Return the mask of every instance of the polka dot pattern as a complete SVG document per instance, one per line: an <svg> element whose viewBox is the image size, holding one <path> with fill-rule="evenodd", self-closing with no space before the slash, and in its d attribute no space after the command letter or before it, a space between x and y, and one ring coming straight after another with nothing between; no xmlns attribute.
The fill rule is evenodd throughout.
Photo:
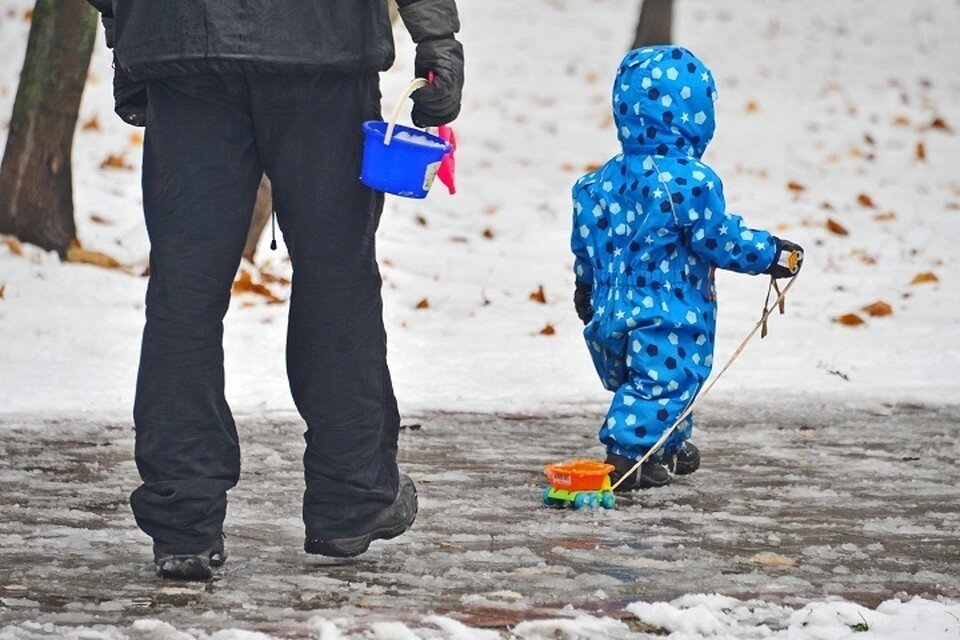
<svg viewBox="0 0 960 640"><path fill-rule="evenodd" d="M574 226L572 238L577 280L592 283L594 316L583 333L603 385L615 395L599 437L611 452L635 458L646 452L673 423L703 385L712 367L716 317L712 271L716 267L753 274L763 273L775 259L776 241L768 232L747 228L740 217L726 211L721 179L700 159L715 130L713 102L717 94L710 69L684 48L668 46L634 50L625 57L615 80L613 108L623 152L596 171L582 177L574 187ZM664 450L669 453L679 448L694 428L690 418L671 437Z"/></svg>

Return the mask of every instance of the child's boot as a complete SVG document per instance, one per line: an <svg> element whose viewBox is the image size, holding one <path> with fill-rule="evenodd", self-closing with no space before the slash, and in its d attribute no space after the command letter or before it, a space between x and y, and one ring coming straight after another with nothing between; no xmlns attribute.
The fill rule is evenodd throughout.
<svg viewBox="0 0 960 640"><path fill-rule="evenodd" d="M640 489L658 488L668 485L672 479L666 466L660 461L651 458L645 461L633 475L625 480L616 490L619 493L633 491ZM637 460L611 453L607 457L606 462L613 465L615 469L610 475L611 484L615 484L636 465Z"/></svg>
<svg viewBox="0 0 960 640"><path fill-rule="evenodd" d="M667 468L673 473L679 475L687 475L693 473L699 469L701 456L697 447L688 442L684 442L681 448L671 455L666 457Z"/></svg>

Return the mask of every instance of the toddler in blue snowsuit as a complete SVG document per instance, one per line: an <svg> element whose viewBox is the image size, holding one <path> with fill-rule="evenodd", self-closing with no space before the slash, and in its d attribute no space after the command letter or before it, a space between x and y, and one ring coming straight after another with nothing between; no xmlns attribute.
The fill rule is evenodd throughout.
<svg viewBox="0 0 960 640"><path fill-rule="evenodd" d="M577 286L575 301L578 314L585 323L584 337L604 386L615 394L599 436L608 453L607 460L616 466L615 482L660 439L694 398L711 371L715 336L716 309L713 268L784 277L797 273L800 248L765 231L747 228L740 217L726 210L720 177L700 160L715 131L714 104L717 94L711 71L686 48L664 46L632 50L620 64L613 92L614 116L623 151L597 170L579 178L574 188L574 226L572 238ZM666 485L673 473L691 473L699 467L700 453L687 441L694 425L690 417L668 439L662 449L621 485L622 490Z"/></svg>

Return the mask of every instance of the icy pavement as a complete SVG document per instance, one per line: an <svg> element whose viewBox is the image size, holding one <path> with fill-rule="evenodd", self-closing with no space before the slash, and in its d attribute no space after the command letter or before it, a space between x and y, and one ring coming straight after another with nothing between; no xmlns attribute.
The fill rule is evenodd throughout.
<svg viewBox="0 0 960 640"><path fill-rule="evenodd" d="M711 404L701 416L704 469L669 488L622 500L616 511L552 511L539 505L543 463L572 456L597 456L592 416L557 417L436 414L405 418L401 461L420 487L421 513L413 532L396 541L378 544L361 560L335 561L306 557L300 550L300 427L292 416L238 417L246 467L240 486L232 492L227 527L230 560L217 581L204 585L171 584L152 576L148 541L137 531L128 510L127 495L136 485L130 425L0 420L0 624L0 638L63 636L65 628L99 625L136 630L135 638L187 638L141 618L159 619L178 629L252 628L281 637L309 637L309 620L348 618L361 628L387 620L417 624L434 613L475 626L506 629L521 621L565 615L568 605L630 631L646 628L637 617L671 630L669 615L628 603L668 601L695 592L766 601L767 625L783 625L807 603L835 596L873 608L893 596L960 599L960 466L960 409L897 405L863 411L811 401L763 408Z"/></svg>

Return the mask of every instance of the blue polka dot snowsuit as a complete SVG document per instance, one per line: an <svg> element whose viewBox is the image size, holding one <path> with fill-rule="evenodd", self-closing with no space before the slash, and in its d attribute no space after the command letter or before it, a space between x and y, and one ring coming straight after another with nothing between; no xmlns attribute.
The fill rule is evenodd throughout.
<svg viewBox="0 0 960 640"><path fill-rule="evenodd" d="M636 459L643 455L676 420L697 393L712 369L716 311L712 272L713 266L755 275L767 270L775 258L777 241L769 232L746 228L740 217L726 211L720 178L700 159L714 132L715 85L709 69L688 50L676 47L655 47L631 51L620 65L613 93L613 107L623 151L599 169L582 177L573 188L575 216L572 240L577 280L592 284L593 317L583 333L603 385L616 393L599 436L610 452ZM668 439L663 452L672 454L688 438L694 426L690 418Z"/></svg>

